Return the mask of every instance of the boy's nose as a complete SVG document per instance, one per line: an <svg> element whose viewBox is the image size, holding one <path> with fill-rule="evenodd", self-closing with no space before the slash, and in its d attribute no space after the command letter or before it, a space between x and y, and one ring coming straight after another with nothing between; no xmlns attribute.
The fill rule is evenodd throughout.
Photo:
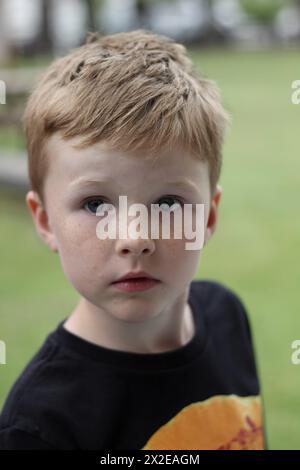
<svg viewBox="0 0 300 470"><path fill-rule="evenodd" d="M140 238L136 239L132 238L127 238L125 239L118 239L116 242L116 248L117 252L121 255L128 254L132 254L136 256L142 255L148 255L152 254L155 249L155 243L153 239L147 238Z"/></svg>

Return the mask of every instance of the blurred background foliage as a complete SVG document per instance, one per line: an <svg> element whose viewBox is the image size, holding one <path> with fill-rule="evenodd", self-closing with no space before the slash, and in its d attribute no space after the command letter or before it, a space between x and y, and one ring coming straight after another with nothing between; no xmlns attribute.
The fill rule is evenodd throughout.
<svg viewBox="0 0 300 470"><path fill-rule="evenodd" d="M265 25L273 23L280 10L285 6L285 0L240 0L242 7L247 14L256 21Z"/></svg>

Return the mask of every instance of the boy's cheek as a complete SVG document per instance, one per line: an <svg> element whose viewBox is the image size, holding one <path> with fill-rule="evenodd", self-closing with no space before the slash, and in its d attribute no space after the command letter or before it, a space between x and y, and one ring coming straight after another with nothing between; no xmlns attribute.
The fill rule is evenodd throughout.
<svg viewBox="0 0 300 470"><path fill-rule="evenodd" d="M103 277L103 269L101 266L101 262L95 264L95 256L93 260L89 257L85 258L84 260L82 256L67 256L65 252L60 258L63 271L66 277L80 295L91 299L99 293L99 289L104 282Z"/></svg>
<svg viewBox="0 0 300 470"><path fill-rule="evenodd" d="M35 222L35 227L37 234L39 237L50 250L54 252L58 252L58 245L56 237L54 232Z"/></svg>

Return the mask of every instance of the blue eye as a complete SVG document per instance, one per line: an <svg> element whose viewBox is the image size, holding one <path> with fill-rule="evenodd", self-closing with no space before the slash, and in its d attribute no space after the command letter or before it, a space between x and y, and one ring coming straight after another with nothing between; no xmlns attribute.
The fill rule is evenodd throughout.
<svg viewBox="0 0 300 470"><path fill-rule="evenodd" d="M105 204L104 200L100 198L93 198L95 199L91 199L84 202L83 207L84 208L88 207L88 211L96 215L98 207L99 206L103 203ZM99 202L100 200L100 204ZM96 201L96 205L95 203Z"/></svg>
<svg viewBox="0 0 300 470"><path fill-rule="evenodd" d="M167 196L163 197L158 201L171 201L171 203L169 206L170 210L174 204L175 206L178 202L181 207L183 206L183 202L180 198L173 196ZM166 203L165 202L162 204L166 205ZM172 204L172 201L175 201L175 203L173 202Z"/></svg>

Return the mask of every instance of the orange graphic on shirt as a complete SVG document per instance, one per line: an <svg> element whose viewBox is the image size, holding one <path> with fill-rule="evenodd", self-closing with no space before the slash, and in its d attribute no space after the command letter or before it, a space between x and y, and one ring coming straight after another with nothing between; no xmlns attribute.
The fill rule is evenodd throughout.
<svg viewBox="0 0 300 470"><path fill-rule="evenodd" d="M193 403L185 407L173 418L155 432L141 450L259 450L264 450L264 442L262 418L262 409L260 396L241 397L236 395L217 395L202 402Z"/></svg>

